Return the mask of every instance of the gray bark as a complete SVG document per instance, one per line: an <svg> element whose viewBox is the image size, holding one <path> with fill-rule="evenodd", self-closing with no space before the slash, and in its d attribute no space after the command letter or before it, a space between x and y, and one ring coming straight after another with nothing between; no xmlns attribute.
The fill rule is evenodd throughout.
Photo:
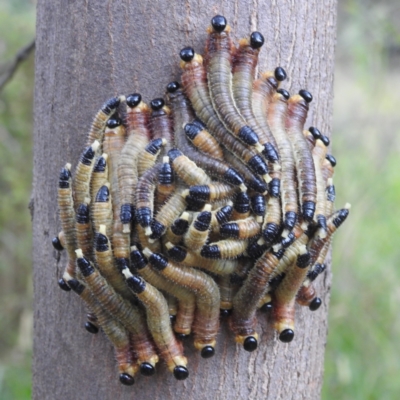
<svg viewBox="0 0 400 400"><path fill-rule="evenodd" d="M206 29L212 16L218 13L226 16L237 39L247 36L253 30L261 31L267 40L261 53L261 70L272 69L279 65L286 69L290 80L283 85L293 93L305 87L314 95L308 121L329 135L331 131L336 10L336 0L297 2L284 0L232 1L180 0L172 2L148 0L84 1L38 1L36 67L34 150L34 176L32 202L34 245L34 280L35 304L33 380L33 398L38 399L211 399L320 399L323 371L323 361L327 330L327 310L331 280L329 271L317 284L324 305L315 313L299 306L296 311L296 336L291 344L279 343L265 314L259 315L260 346L256 352L248 353L234 343L233 336L223 323L214 359L204 360L188 345L185 350L189 360L190 378L183 382L176 381L162 364L157 367L157 376L150 378L138 377L133 388L119 384L111 346L102 334L90 335L84 329L84 308L77 295L59 290L57 283L65 264L65 253L59 259L51 244L51 239L61 229L57 214L56 191L59 169L68 161L75 166L93 116L105 100L116 94L140 92L146 101L163 95L167 83L179 78L179 49L190 44L202 54L206 37Z"/></svg>

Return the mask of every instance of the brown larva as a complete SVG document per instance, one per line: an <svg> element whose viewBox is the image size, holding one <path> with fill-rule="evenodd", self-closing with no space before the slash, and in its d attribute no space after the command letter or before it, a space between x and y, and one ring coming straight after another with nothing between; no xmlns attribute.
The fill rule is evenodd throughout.
<svg viewBox="0 0 400 400"><path fill-rule="evenodd" d="M213 203L215 201L232 197L235 191L235 188L225 183L219 182L213 182L207 185L197 185L191 186L187 192L187 195L205 201ZM244 186L243 189L247 189Z"/></svg>
<svg viewBox="0 0 400 400"><path fill-rule="evenodd" d="M215 351L216 339L219 327L219 315L220 297L218 287L211 277L200 271L187 268L184 269L169 261L166 257L159 253L151 253L148 249L144 249L144 253L149 256L149 262L155 268L164 276L176 283L192 290L195 294L196 298L196 309L195 318L193 326L194 338L194 345L196 349L200 350L202 358L208 358L213 356Z"/></svg>
<svg viewBox="0 0 400 400"><path fill-rule="evenodd" d="M203 246L201 251L201 255L206 258L217 259L234 259L243 254L246 250L248 244L246 240L240 240L226 239Z"/></svg>
<svg viewBox="0 0 400 400"><path fill-rule="evenodd" d="M297 303L303 306L308 306L311 311L315 311L319 308L322 303L322 300L316 296L316 292L314 287L313 282L319 275L323 273L326 267L325 264L321 264L317 263L308 271L306 278L298 292L296 298Z"/></svg>
<svg viewBox="0 0 400 400"><path fill-rule="evenodd" d="M253 216L250 216L242 220L236 220L236 222L232 222L226 223L221 225L219 231L222 237L227 237L236 239L243 240L249 239L257 235L261 232L261 226Z"/></svg>
<svg viewBox="0 0 400 400"><path fill-rule="evenodd" d="M146 308L147 324L153 339L162 358L166 363L168 368L174 375L177 380L184 380L190 375L186 367L187 363L187 359L183 355L183 348L182 344L178 343L171 329L167 302L161 293L154 287L139 277L132 275L127 267L123 271L128 286Z"/></svg>

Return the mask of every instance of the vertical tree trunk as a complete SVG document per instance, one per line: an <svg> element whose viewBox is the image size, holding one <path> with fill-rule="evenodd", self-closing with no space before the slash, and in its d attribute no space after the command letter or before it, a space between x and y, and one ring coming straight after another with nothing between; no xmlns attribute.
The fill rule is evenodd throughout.
<svg viewBox="0 0 400 400"><path fill-rule="evenodd" d="M327 331L327 309L331 279L329 273L318 283L323 305L315 314L304 308L296 309L296 336L291 344L278 342L267 316L260 315L260 346L255 353L247 353L235 343L225 324L219 337L216 357L203 361L190 345L186 350L191 374L187 381L177 382L163 366L157 367L157 376L151 378L139 377L133 387L125 387L118 382L111 346L102 334L90 335L84 329L84 309L77 295L60 291L56 280L61 276L65 261L64 254L60 260L51 245L51 239L60 229L56 203L56 189L59 169L68 161L75 165L85 142L85 137L94 114L105 100L113 95L140 92L146 101L163 94L167 83L179 77L179 49L190 44L199 52L203 51L207 27L213 14L225 15L237 40L255 30L261 31L267 40L261 53L261 70L284 66L290 79L286 86L292 93L306 87L314 96L308 120L329 135L331 124L336 11L336 0L297 2L286 0L224 1L208 0L164 1L133 0L97 1L39 1L38 3L36 67L33 208L35 312L34 337L33 390L35 399L173 399L260 399L319 399L322 384L324 351Z"/></svg>

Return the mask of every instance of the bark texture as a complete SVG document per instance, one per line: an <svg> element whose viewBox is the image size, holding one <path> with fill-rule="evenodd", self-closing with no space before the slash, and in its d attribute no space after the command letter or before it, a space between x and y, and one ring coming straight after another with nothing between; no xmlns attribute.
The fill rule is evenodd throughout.
<svg viewBox="0 0 400 400"><path fill-rule="evenodd" d="M317 282L324 305L314 314L305 308L296 307L296 337L290 345L278 342L267 316L259 315L261 339L258 351L249 354L234 343L233 336L223 323L214 359L202 360L190 344L185 348L189 360L190 378L183 382L176 381L163 365L158 365L156 377L148 378L138 376L134 387L125 387L119 383L111 346L102 334L90 335L84 329L84 308L77 295L59 290L57 283L65 264L64 253L59 259L51 244L51 239L60 229L56 203L56 191L59 169L68 161L75 165L82 149L92 118L104 101L113 95L140 92L146 101L164 94L166 84L179 76L179 49L190 44L202 54L206 37L206 29L213 15L222 14L227 18L237 39L247 36L254 30L261 31L267 40L260 55L262 71L280 65L286 69L290 80L283 85L293 93L304 87L314 95L308 121L329 135L331 130L336 9L336 0L297 2L286 0L247 0L239 1L193 0L168 2L159 0L71 1L58 0L50 1L38 0L36 65L33 206L35 318L34 331L33 398L38 399L211 399L319 399L322 384L324 351L327 332L327 308L331 281L329 272Z"/></svg>

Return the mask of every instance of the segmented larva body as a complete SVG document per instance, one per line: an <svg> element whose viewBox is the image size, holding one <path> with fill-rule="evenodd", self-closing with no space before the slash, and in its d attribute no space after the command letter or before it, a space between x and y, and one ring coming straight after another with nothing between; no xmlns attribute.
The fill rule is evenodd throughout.
<svg viewBox="0 0 400 400"><path fill-rule="evenodd" d="M186 124L184 129L186 136L198 150L214 158L219 159L223 159L223 153L222 149L217 141L205 128L195 124L190 123Z"/></svg>
<svg viewBox="0 0 400 400"><path fill-rule="evenodd" d="M160 169L160 164L157 164L145 172L143 176L138 181L136 189L136 218L138 222L145 230L147 236L150 236L151 232L150 226L152 221L154 208L154 194L158 176Z"/></svg>
<svg viewBox="0 0 400 400"><path fill-rule="evenodd" d="M243 345L244 349L248 351L254 351L257 347L258 334L255 332L256 318L255 314L258 307L259 302L262 298L271 275L278 264L284 253L284 249L281 249L277 252L265 252L263 256L259 258L250 272L244 284L233 299L233 309L232 318L230 326L235 334L235 341Z"/></svg>
<svg viewBox="0 0 400 400"><path fill-rule="evenodd" d="M140 152L137 164L138 174L140 178L148 169L154 166L161 151L163 147L167 144L167 140L164 138L156 138L149 142L145 148Z"/></svg>
<svg viewBox="0 0 400 400"><path fill-rule="evenodd" d="M253 216L251 216L241 220L237 220L236 222L232 222L226 223L221 225L219 231L222 237L227 237L242 240L246 240L258 235L261 231L261 226Z"/></svg>
<svg viewBox="0 0 400 400"><path fill-rule="evenodd" d="M241 255L246 251L248 244L246 240L236 240L228 239L224 240L221 240L217 242L211 243L202 247L201 256L206 258L217 259L234 259Z"/></svg>
<svg viewBox="0 0 400 400"><path fill-rule="evenodd" d="M75 276L75 255L76 243L75 220L74 201L73 203L72 191L71 166L68 162L63 169L62 167L59 177L58 192L57 198L58 202L58 206L62 229L63 234L64 248L66 248L68 255L68 260L64 275L74 278Z"/></svg>
<svg viewBox="0 0 400 400"><path fill-rule="evenodd" d="M156 190L156 211L167 201L167 199L171 196L175 190L176 186L175 182L174 175L168 156L163 157L163 162L159 170L157 179L158 179Z"/></svg>
<svg viewBox="0 0 400 400"><path fill-rule="evenodd" d="M233 45L230 35L230 27L228 26L225 18L221 16L217 16L212 19L211 25L208 29L209 36L207 42L206 48L207 60L207 78L211 101L218 116L230 133L247 145L255 147L261 153L263 149L259 143L259 139L256 133L248 126L236 107L232 94L232 51Z"/></svg>
<svg viewBox="0 0 400 400"><path fill-rule="evenodd" d="M268 125L260 126L253 112L252 101L253 82L255 78L260 49L264 43L264 38L260 32L253 32L249 39L243 39L239 41L239 46L235 53L232 73L233 77L233 85L232 89L235 103L244 119L257 135L260 143L264 148L263 153L268 160L273 163L277 163L279 159L276 144ZM275 174L279 175L277 170Z"/></svg>
<svg viewBox="0 0 400 400"><path fill-rule="evenodd" d="M199 185L191 186L188 191L188 195L194 198L201 199L199 200L210 202L214 202L219 200L228 198L232 197L235 191L235 188L225 183L221 182L214 182L207 185Z"/></svg>
<svg viewBox="0 0 400 400"><path fill-rule="evenodd" d="M100 225L99 230L96 236L94 246L94 252L96 264L97 267L100 272L114 290L125 299L135 302L135 298L129 290L121 273L117 267L116 260L114 259L110 241L106 235L106 229L105 225ZM128 261L129 259L129 247L128 249Z"/></svg>
<svg viewBox="0 0 400 400"><path fill-rule="evenodd" d="M296 182L295 167L294 157L290 140L287 136L285 129L285 121L287 113L287 100L290 96L286 91L280 90L270 98L267 115L268 123L275 138L279 152L281 165L281 198L284 227L288 233L293 229L297 220L298 212L298 199L295 182Z"/></svg>
<svg viewBox="0 0 400 400"><path fill-rule="evenodd" d="M95 141L89 147L85 149L81 156L76 169L73 182L73 188L74 202L77 207L84 202L85 198L90 198L90 185L91 177L93 170L95 162L96 153L100 145L99 141Z"/></svg>
<svg viewBox="0 0 400 400"><path fill-rule="evenodd" d="M236 286L232 283L229 275L224 275L220 276L217 276L215 280L218 285L220 293L220 310L221 316L226 316L230 314L232 309L232 304L233 298L236 292ZM234 262L237 263L236 259Z"/></svg>
<svg viewBox="0 0 400 400"><path fill-rule="evenodd" d="M221 225L229 221L231 218L233 210L233 204L231 201L226 205L218 208L212 211L211 226L212 233L213 232L218 232L219 230L220 225Z"/></svg>
<svg viewBox="0 0 400 400"><path fill-rule="evenodd" d="M128 333L121 323L120 323L108 313L104 309L87 287L80 283L75 279L70 279L67 284L80 296L80 298L84 301L88 308L92 310L96 315L96 321L112 344L113 344L118 367L120 375L119 379L122 384L129 385L134 385L134 375L138 372L139 368L132 351Z"/></svg>
<svg viewBox="0 0 400 400"><path fill-rule="evenodd" d="M184 236L183 239L185 246L191 249L196 251L203 247L206 243L208 238L210 228L211 218L211 205L207 204L204 208L202 212L200 212L193 218L193 222L191 223L187 232Z"/></svg>
<svg viewBox="0 0 400 400"><path fill-rule="evenodd" d="M149 125L153 140L159 138L167 140L163 150L162 155L166 155L172 147L174 140L172 123L171 114L171 110L165 104L164 100L161 98L156 98L150 102L150 104L152 111L150 115Z"/></svg>
<svg viewBox="0 0 400 400"><path fill-rule="evenodd" d="M159 253L152 253L145 250L145 254L149 256L149 262L155 268L164 276L172 281L189 289L195 293L196 299L196 312L193 326L194 338L194 346L200 351L203 358L211 357L214 353L214 349L219 326L219 313L220 297L218 287L211 277L200 271L188 268L183 269L168 260L166 257Z"/></svg>
<svg viewBox="0 0 400 400"><path fill-rule="evenodd" d="M189 227L189 224L192 218L190 213L185 211L179 218L175 219L173 223L168 229L163 238L165 243L170 242L174 244L179 244L182 240L183 235L186 233Z"/></svg>
<svg viewBox="0 0 400 400"><path fill-rule="evenodd" d="M308 271L307 276L301 287L298 292L296 298L297 303L303 306L308 306L311 311L315 311L321 306L322 302L320 298L316 296L316 292L314 287L313 282L318 276L324 272L326 267L325 264L319 264L317 263Z"/></svg>
<svg viewBox="0 0 400 400"><path fill-rule="evenodd" d="M108 238L112 238L113 230L112 228L113 224L113 210L111 202L111 197L109 189L109 184L108 182L100 188L97 193L93 205L92 217L93 221L93 228L96 234L98 231L99 233L100 225L106 225L106 233Z"/></svg>
<svg viewBox="0 0 400 400"><path fill-rule="evenodd" d="M174 246L171 242L167 242L165 245L167 252L171 259L177 262L187 266L200 268L208 271L214 274L219 275L229 275L234 272L237 264L235 260L220 260L208 259L201 256L196 252L194 252L189 249L176 245Z"/></svg>
<svg viewBox="0 0 400 400"><path fill-rule="evenodd" d="M202 57L194 52L193 48L185 48L180 52L181 62L181 68L183 69L182 82L186 94L190 100L196 113L202 121L206 124L209 131L222 145L250 168L253 172L262 176L265 181L269 182L268 168L262 157L253 150L248 148L242 143L227 132L224 126L216 114L212 104L208 90L206 74Z"/></svg>
<svg viewBox="0 0 400 400"><path fill-rule="evenodd" d="M250 214L251 207L250 206L250 197L248 193L246 192L239 192L236 196L233 205L233 211L231 216L231 220L235 221L237 220L241 220L247 218Z"/></svg>
<svg viewBox="0 0 400 400"><path fill-rule="evenodd" d="M120 97L113 97L106 102L97 113L92 122L90 130L87 139L86 146L90 146L96 139L100 143L102 143L105 127L108 120L115 112L119 106L120 102L124 98Z"/></svg>
<svg viewBox="0 0 400 400"><path fill-rule="evenodd" d="M308 91L301 90L299 95L291 96L288 101L288 111L286 121L286 127L289 138L291 142L296 166L302 218L306 221L312 221L314 216L317 191L315 177L315 170L312 156L306 140L303 135L303 129L308 110L308 103L312 101L312 96Z"/></svg>
<svg viewBox="0 0 400 400"><path fill-rule="evenodd" d="M178 187L176 191L161 208L157 213L154 218L152 222L151 227L152 233L150 237L153 239L157 239L161 237L165 232L173 223L178 216L184 211L186 207L186 203L183 194L184 189Z"/></svg>
<svg viewBox="0 0 400 400"><path fill-rule="evenodd" d="M77 246L82 249L84 256L88 258L92 258L93 250L93 244L92 223L90 219L90 211L89 207L90 199L86 198L84 203L79 205L76 211L76 232Z"/></svg>
<svg viewBox="0 0 400 400"><path fill-rule="evenodd" d="M160 354L162 359L166 362L168 368L179 381L187 378L189 374L186 367L187 361L183 354L183 348L182 344L178 343L172 331L168 311L168 305L162 294L154 287L139 277L132 275L127 267L122 271L125 276L128 286L146 308L147 324L153 339Z"/></svg>
<svg viewBox="0 0 400 400"><path fill-rule="evenodd" d="M196 304L194 293L172 281L167 279L162 275L153 270L145 256L134 246L131 249L131 260L133 265L141 276L148 282L159 289L168 293L178 299L178 309L174 326L174 331L180 336L184 337L190 334L195 312Z"/></svg>
<svg viewBox="0 0 400 400"><path fill-rule="evenodd" d="M145 322L142 316L138 310L124 300L109 287L106 281L94 268L89 261L82 257L81 251L77 250L77 264L88 286L95 297L101 303L102 307L117 318L133 336L134 340L134 349L137 354L139 363L146 365L141 367L142 371L150 366L154 370L154 365L158 362L158 358L146 328Z"/></svg>
<svg viewBox="0 0 400 400"><path fill-rule="evenodd" d="M264 216L266 212L266 203L265 196L256 193L252 196L251 197L251 208L253 212L256 216L256 220L258 223L262 223L263 221Z"/></svg>
<svg viewBox="0 0 400 400"><path fill-rule="evenodd" d="M104 152L96 161L93 170L90 183L90 196L91 202L90 206L91 210L91 213L93 213L93 205L97 194L100 188L108 182L108 167L107 163L108 155Z"/></svg>
<svg viewBox="0 0 400 400"><path fill-rule="evenodd" d="M264 240L265 238L266 243L271 244L275 239L279 233L280 229L281 213L281 208L280 203L278 198L270 196L268 200L266 214L264 218L264 222L262 228L262 233Z"/></svg>

